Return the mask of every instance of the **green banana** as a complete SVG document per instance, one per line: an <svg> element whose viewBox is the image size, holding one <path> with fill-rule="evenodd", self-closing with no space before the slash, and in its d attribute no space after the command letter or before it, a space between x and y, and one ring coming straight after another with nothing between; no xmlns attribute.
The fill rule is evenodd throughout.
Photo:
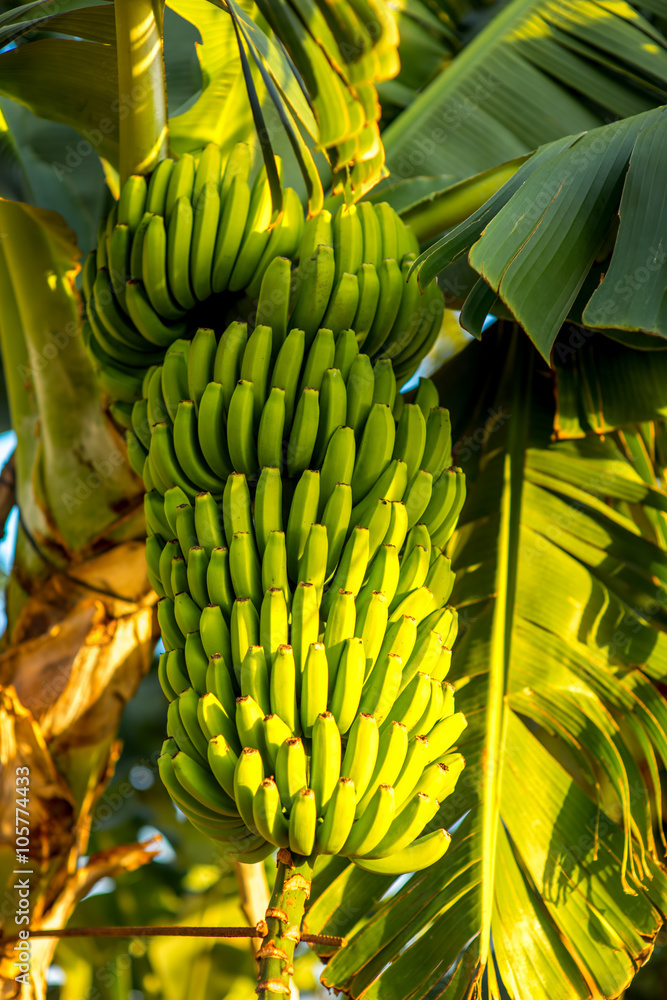
<svg viewBox="0 0 667 1000"><path fill-rule="evenodd" d="M289 576L293 580L297 579L299 563L303 554L311 525L316 521L320 494L320 472L307 469L302 473L293 495L286 532L287 554Z"/></svg>
<svg viewBox="0 0 667 1000"><path fill-rule="evenodd" d="M248 829L256 832L253 813L253 802L264 779L264 769L261 755L257 749L252 747L244 747L237 759L234 775L234 797L240 815Z"/></svg>
<svg viewBox="0 0 667 1000"><path fill-rule="evenodd" d="M253 823L261 836L275 846L279 848L287 848L289 844L289 824L282 811L280 796L277 786L273 778L266 778L261 783L253 800Z"/></svg>
<svg viewBox="0 0 667 1000"><path fill-rule="evenodd" d="M387 653L384 657L380 655L366 683L360 706L360 711L373 714L379 723L383 722L392 707L397 695L402 673L402 662L401 657L394 653Z"/></svg>
<svg viewBox="0 0 667 1000"><path fill-rule="evenodd" d="M150 219L145 231L142 243L142 257L141 274L146 292L151 305L158 315L168 320L179 320L184 314L184 310L174 302L170 293L167 272L167 235L163 218L155 214Z"/></svg>
<svg viewBox="0 0 667 1000"><path fill-rule="evenodd" d="M253 387L254 405L254 428L256 433L259 427L263 409L266 399L268 377L271 361L272 339L272 331L270 326L256 326L246 345L241 364L241 379L250 381Z"/></svg>
<svg viewBox="0 0 667 1000"><path fill-rule="evenodd" d="M326 502L321 519L322 523L326 530L328 542L328 553L326 565L326 577L330 576L337 566L347 533L352 509L352 490L350 485L338 482Z"/></svg>
<svg viewBox="0 0 667 1000"><path fill-rule="evenodd" d="M372 852L376 846L386 835L392 823L395 813L394 790L390 785L383 783L378 785L361 815L357 814L349 835L341 851L344 856L360 857Z"/></svg>
<svg viewBox="0 0 667 1000"><path fill-rule="evenodd" d="M406 462L408 469L408 482L411 482L421 468L429 469L422 461L427 435L426 423L420 407L414 404L406 404L397 425L393 456Z"/></svg>
<svg viewBox="0 0 667 1000"><path fill-rule="evenodd" d="M299 394L307 387L319 390L326 371L332 366L335 355L335 341L331 329L321 328L316 334L306 356L303 371L299 385Z"/></svg>
<svg viewBox="0 0 667 1000"><path fill-rule="evenodd" d="M179 464L189 481L198 484L202 490L210 492L214 495L221 496L224 489L224 480L213 474L205 460L199 444L198 427L195 404L192 400L182 398L178 405L173 430L174 451Z"/></svg>
<svg viewBox="0 0 667 1000"><path fill-rule="evenodd" d="M152 213L163 215L165 210L167 192L172 169L174 166L174 160L168 158L161 160L152 173L148 185L146 201L146 210Z"/></svg>
<svg viewBox="0 0 667 1000"><path fill-rule="evenodd" d="M289 304L291 285L291 265L290 260L278 255L267 266L262 278L255 317L256 324L270 326L273 332L272 343L272 353L276 356L287 335L287 325L289 313ZM248 294L254 294L249 287Z"/></svg>
<svg viewBox="0 0 667 1000"><path fill-rule="evenodd" d="M357 275L358 285L358 306L351 325L356 334L357 344L364 344L372 327L378 307L381 291L380 280L374 263L363 263Z"/></svg>
<svg viewBox="0 0 667 1000"><path fill-rule="evenodd" d="M214 380L222 386L225 412L228 412L231 399L240 376L242 360L247 342L247 324L234 321L226 328L221 337L218 346L214 363Z"/></svg>
<svg viewBox="0 0 667 1000"><path fill-rule="evenodd" d="M217 653L222 655L226 663L232 662L232 649L230 631L220 608L216 605L209 605L202 610L200 617L199 627L201 642L208 658Z"/></svg>
<svg viewBox="0 0 667 1000"><path fill-rule="evenodd" d="M278 468L265 467L261 471L255 492L254 507L254 522L255 535L260 558L263 558L267 543L272 532L282 532L283 528L282 515L282 479Z"/></svg>
<svg viewBox="0 0 667 1000"><path fill-rule="evenodd" d="M323 821L317 828L316 841L318 852L322 854L340 854L352 828L355 816L355 789L354 782L349 778L344 776L339 778L334 789Z"/></svg>
<svg viewBox="0 0 667 1000"><path fill-rule="evenodd" d="M315 794L312 789L304 787L298 793L293 801L289 819L289 847L292 852L308 857L312 854L315 843L315 839L317 824L317 810Z"/></svg>
<svg viewBox="0 0 667 1000"><path fill-rule="evenodd" d="M158 600L157 605L157 610L158 622L166 651L184 647L185 638L176 621L174 610L174 601L167 596Z"/></svg>
<svg viewBox="0 0 667 1000"><path fill-rule="evenodd" d="M462 712L457 712L439 722L428 734L429 744L428 764L438 760L454 746L467 726L467 720Z"/></svg>
<svg viewBox="0 0 667 1000"><path fill-rule="evenodd" d="M214 143L208 143L202 151L196 168L192 198L193 203L196 203L199 195L206 183L215 183L217 187L220 183L222 171L222 157L220 147Z"/></svg>
<svg viewBox="0 0 667 1000"><path fill-rule="evenodd" d="M435 816L439 806L438 800L422 792L417 792L408 802L392 822L384 836L369 853L376 859L400 852L410 845L422 832L427 823Z"/></svg>
<svg viewBox="0 0 667 1000"><path fill-rule="evenodd" d="M329 671L328 682L330 696L333 692L339 664L345 645L346 640L354 636L356 623L356 609L354 596L350 591L338 590L331 602L324 632L324 644L326 648Z"/></svg>
<svg viewBox="0 0 667 1000"><path fill-rule="evenodd" d="M366 601L357 608L357 617L356 632L362 637L366 659L365 680L369 677L377 659L383 642L388 619L388 602L386 593L376 590L371 592Z"/></svg>
<svg viewBox="0 0 667 1000"><path fill-rule="evenodd" d="M337 483L350 484L354 468L356 448L353 428L346 426L338 426L329 439L321 470L320 509L317 516L322 516L325 505Z"/></svg>
<svg viewBox="0 0 667 1000"><path fill-rule="evenodd" d="M241 692L243 696L250 695L260 707L265 715L269 713L270 709L269 684L269 675L263 646L250 646L246 652L240 668L240 678Z"/></svg>
<svg viewBox="0 0 667 1000"><path fill-rule="evenodd" d="M268 243L256 268L255 273L248 286L247 291L250 296L255 296L269 268L275 259L282 258L292 259L298 250L304 221L304 214L300 199L294 189L286 188L283 192L283 212L282 217L278 224L272 231Z"/></svg>
<svg viewBox="0 0 667 1000"><path fill-rule="evenodd" d="M351 366L359 351L354 328L342 329L337 336L335 341L336 347L333 366L341 371L344 380L347 381Z"/></svg>
<svg viewBox="0 0 667 1000"><path fill-rule="evenodd" d="M303 552L298 564L297 580L301 583L312 585L315 595L317 606L318 622L319 620L319 606L325 581L328 551L327 529L325 525L315 523L311 525Z"/></svg>
<svg viewBox="0 0 667 1000"><path fill-rule="evenodd" d="M258 266L271 235L268 229L272 214L272 199L265 167L262 167L254 183L251 193L246 223L239 251L228 284L229 290L236 291L248 286Z"/></svg>
<svg viewBox="0 0 667 1000"><path fill-rule="evenodd" d="M195 163L192 155L185 153L175 163L170 173L164 206L164 215L166 220L170 219L178 200L183 197L191 201L195 175Z"/></svg>
<svg viewBox="0 0 667 1000"><path fill-rule="evenodd" d="M288 726L276 714L270 714L264 717L262 728L263 741L266 747L267 757L269 764L269 769L272 773L276 771L276 762L278 751L287 739L291 738L291 732Z"/></svg>
<svg viewBox="0 0 667 1000"><path fill-rule="evenodd" d="M395 425L390 408L385 404L377 403L372 405L362 435L351 483L353 499L356 504L367 495L390 461L395 441Z"/></svg>
<svg viewBox="0 0 667 1000"><path fill-rule="evenodd" d="M321 321L322 327L331 330L337 336L343 330L351 327L357 312L360 297L359 288L359 282L356 274L344 272L340 276L332 292L327 308Z"/></svg>
<svg viewBox="0 0 667 1000"><path fill-rule="evenodd" d="M146 209L147 185L145 177L136 173L127 178L122 187L118 203L117 220L119 224L127 225L130 235L134 234L141 221Z"/></svg>
<svg viewBox="0 0 667 1000"><path fill-rule="evenodd" d="M182 787L194 798L213 811L223 816L233 817L237 815L237 810L233 801L220 787L213 778L208 769L202 766L181 751L172 758L172 762L175 774Z"/></svg>
<svg viewBox="0 0 667 1000"><path fill-rule="evenodd" d="M272 467L281 470L283 461L283 441L285 422L285 390L278 387L273 387L270 392L269 397L263 408L259 426L257 441L257 455L259 468Z"/></svg>
<svg viewBox="0 0 667 1000"><path fill-rule="evenodd" d="M239 379L230 402L228 417L228 446L230 458L235 471L247 475L254 475L258 468L256 447L253 426L255 404L253 383L247 380Z"/></svg>
<svg viewBox="0 0 667 1000"><path fill-rule="evenodd" d="M283 805L288 811L291 807L294 799L300 790L307 785L306 772L306 757L302 741L297 737L292 736L284 741L278 749L275 764L275 778L280 794Z"/></svg>
<svg viewBox="0 0 667 1000"><path fill-rule="evenodd" d="M187 569L186 560L179 556L173 559L172 563L170 581L170 589L175 596L183 592L188 590Z"/></svg>
<svg viewBox="0 0 667 1000"><path fill-rule="evenodd" d="M410 734L417 727L431 699L431 678L425 673L417 672L402 693L396 699L384 722L381 727L381 733L393 721L402 722Z"/></svg>
<svg viewBox="0 0 667 1000"><path fill-rule="evenodd" d="M449 411L442 407L431 409L426 426L426 434L424 452L420 467L430 472L435 482L444 469L451 465L452 452L451 423Z"/></svg>
<svg viewBox="0 0 667 1000"><path fill-rule="evenodd" d="M418 671L431 676L438 663L442 648L442 638L439 633L432 630L424 631L421 635L418 628L415 644L408 660L404 667L399 692L399 696ZM419 732L426 732L423 728Z"/></svg>
<svg viewBox="0 0 667 1000"><path fill-rule="evenodd" d="M366 659L363 639L356 637L351 637L346 640L339 662L337 674L330 705L330 709L335 719L339 732L344 735L351 728L358 711L365 677ZM328 678L325 677L325 695Z"/></svg>
<svg viewBox="0 0 667 1000"><path fill-rule="evenodd" d="M299 725L297 711L296 688L296 667L292 647L287 644L280 644L277 649L271 668L270 687L270 699L272 712L277 715L288 725L292 732L299 732Z"/></svg>
<svg viewBox="0 0 667 1000"><path fill-rule="evenodd" d="M180 504L176 509L176 532L182 556L187 561L191 547L197 544L198 542L195 524L195 516L194 511L190 504Z"/></svg>
<svg viewBox="0 0 667 1000"><path fill-rule="evenodd" d="M249 747L257 749L262 753L266 750L263 746L263 714L260 707L250 695L237 697L236 704L235 725L241 747Z"/></svg>
<svg viewBox="0 0 667 1000"><path fill-rule="evenodd" d="M288 643L288 610L282 588L273 588L266 591L262 600L260 616L260 643L264 648L269 662L273 671L279 650ZM276 709L272 701L272 710L284 718L283 714ZM279 683L272 675L272 685Z"/></svg>
<svg viewBox="0 0 667 1000"><path fill-rule="evenodd" d="M166 266L169 289L174 300L185 309L192 309L196 303L190 280L190 259L194 221L193 207L189 197L182 196L177 199L168 221L167 236L167 257Z"/></svg>
<svg viewBox="0 0 667 1000"><path fill-rule="evenodd" d="M442 858L451 842L451 838L445 829L433 831L413 841L411 845L396 853L377 860L365 859L355 859L355 864L364 871L371 872L376 875L402 875L408 872L417 872L430 867Z"/></svg>
<svg viewBox="0 0 667 1000"><path fill-rule="evenodd" d="M332 712L324 711L316 716L312 728L312 741L310 775L310 784L315 796L318 815L325 815L332 795L340 776L341 756L341 736Z"/></svg>
<svg viewBox="0 0 667 1000"><path fill-rule="evenodd" d="M126 303L129 315L137 330L147 341L160 347L167 347L185 334L185 326L183 322L170 325L165 324L153 308L140 281L131 278L126 284Z"/></svg>
<svg viewBox="0 0 667 1000"><path fill-rule="evenodd" d="M341 773L352 780L356 791L356 803L360 803L372 778L376 765L379 747L379 730L374 716L361 712L357 716L349 732L346 748L341 768Z"/></svg>
<svg viewBox="0 0 667 1000"><path fill-rule="evenodd" d="M420 470L409 483L403 498L403 502L408 516L408 525L411 530L423 518L424 514L430 503L433 493L433 482L431 474L424 470ZM429 551L430 549L430 534L429 537Z"/></svg>
<svg viewBox="0 0 667 1000"><path fill-rule="evenodd" d="M238 473L232 473L228 478L223 495L223 502L222 506L223 514L224 531L227 539L231 539L236 532L252 532L253 528L250 493L245 475Z"/></svg>
<svg viewBox="0 0 667 1000"><path fill-rule="evenodd" d="M233 536L229 552L229 567L233 589L237 598L250 598L258 612L262 605L262 597L263 591L261 575L262 571L255 545L254 535L248 532L238 532Z"/></svg>
<svg viewBox="0 0 667 1000"><path fill-rule="evenodd" d="M188 389L187 384L188 374L186 356L180 351L175 349L169 351L165 357L161 372L162 392L164 401L171 421L175 421L180 401L188 398Z"/></svg>
<svg viewBox="0 0 667 1000"><path fill-rule="evenodd" d="M295 589L292 603L290 635L296 663L297 693L302 694L301 678L304 673L311 646L318 643L319 633L319 600L316 586L306 581L301 581Z"/></svg>
<svg viewBox="0 0 667 1000"><path fill-rule="evenodd" d="M191 681L185 668L185 659L183 650L178 649L174 649L166 654L166 658L165 665L167 678L176 695L177 695L191 686Z"/></svg>
<svg viewBox="0 0 667 1000"><path fill-rule="evenodd" d="M319 391L311 387L304 387L298 402L286 453L288 475L293 478L306 469L310 464L317 437L319 422Z"/></svg>
<svg viewBox="0 0 667 1000"><path fill-rule="evenodd" d="M305 348L305 334L303 330L292 329L283 342L278 352L273 370L270 379L270 385L285 389L285 430L291 429L294 414L299 376Z"/></svg>
<svg viewBox="0 0 667 1000"><path fill-rule="evenodd" d="M434 382L429 378L420 378L416 393L413 402L421 408L425 420L428 420L432 409L439 407L439 394Z"/></svg>
<svg viewBox="0 0 667 1000"><path fill-rule="evenodd" d="M278 588L282 590L288 609L291 602L291 595L288 582L287 567L287 554L284 531L272 531L269 535L261 565L261 591L265 594L267 590Z"/></svg>
<svg viewBox="0 0 667 1000"><path fill-rule="evenodd" d="M212 267L212 290L216 293L223 292L228 288L230 279L236 263L243 240L250 204L251 194L245 177L238 175L231 179L228 192L221 190L222 204L214 249Z"/></svg>
<svg viewBox="0 0 667 1000"><path fill-rule="evenodd" d="M259 616L253 602L248 598L240 598L235 600L232 609L230 628L231 647L232 653L231 658L237 678L240 683L240 666L247 650L250 646L259 645L260 633L260 625Z"/></svg>
<svg viewBox="0 0 667 1000"><path fill-rule="evenodd" d="M404 280L400 268L395 259L386 257L379 266L378 275L380 289L377 309L369 331L362 343L365 352L371 357L380 351L394 325L403 296Z"/></svg>
<svg viewBox="0 0 667 1000"><path fill-rule="evenodd" d="M300 704L300 717L302 730L305 736L310 738L315 721L321 713L326 712L328 695L328 666L325 645L316 641L309 645L303 669L303 675L301 681Z"/></svg>
<svg viewBox="0 0 667 1000"><path fill-rule="evenodd" d="M384 358L378 361L374 367L374 379L373 402L385 403L393 410L396 393L396 383L391 360Z"/></svg>
<svg viewBox="0 0 667 1000"><path fill-rule="evenodd" d="M203 647L199 630L187 634L185 638L184 653L185 667L192 687L196 690L201 692L207 690L207 674L209 663L209 659Z"/></svg>
<svg viewBox="0 0 667 1000"><path fill-rule="evenodd" d="M214 549L224 546L225 541L219 504L209 492L201 492L196 495L194 509L194 525L197 542L205 551L210 560ZM221 603L216 600L212 603Z"/></svg>
<svg viewBox="0 0 667 1000"><path fill-rule="evenodd" d="M429 571L429 553L427 549L419 545L413 548L408 558L401 566L398 584L395 595L390 605L390 611L394 609L410 592L422 586L426 582Z"/></svg>
<svg viewBox="0 0 667 1000"><path fill-rule="evenodd" d="M188 589L195 603L199 609L205 608L209 601L208 590L206 583L206 576L208 569L208 557L205 550L199 544L191 548L188 558L187 573L187 581Z"/></svg>
<svg viewBox="0 0 667 1000"><path fill-rule="evenodd" d="M396 808L397 816L401 811L404 805L408 802L418 789L417 785L421 780L425 768L427 764L428 746L428 740L426 736L418 735L409 741L407 753L400 773L394 784Z"/></svg>
<svg viewBox="0 0 667 1000"><path fill-rule="evenodd" d="M207 758L213 774L223 791L232 798L234 797L234 775L238 756L223 737L219 735L211 738L208 743Z"/></svg>
<svg viewBox="0 0 667 1000"><path fill-rule="evenodd" d="M391 502L391 513L389 525L383 544L393 545L398 552L402 549L407 536L409 527L408 514L405 505L402 501L397 500Z"/></svg>
<svg viewBox="0 0 667 1000"><path fill-rule="evenodd" d="M369 532L367 528L355 526L352 530L343 550L341 558L328 590L322 602L322 615L326 619L334 596L340 590L349 591L356 597L360 590L366 574L369 558Z"/></svg>
<svg viewBox="0 0 667 1000"><path fill-rule="evenodd" d="M345 424L347 407L347 394L345 385L342 375L338 369L330 368L325 371L321 385L319 399L319 421L313 454L313 461L317 466L321 466L327 450L329 442L337 429Z"/></svg>
<svg viewBox="0 0 667 1000"><path fill-rule="evenodd" d="M200 409L200 402L209 384L213 383L215 358L217 347L217 342L214 330L208 328L200 327L196 332L191 343L188 359L187 381L188 387L188 398L193 400L198 414Z"/></svg>
<svg viewBox="0 0 667 1000"><path fill-rule="evenodd" d="M305 330L306 346L310 347L327 309L335 278L335 267L334 252L331 246L317 245L312 257L307 259L301 258L298 277L299 282L296 300L290 318L290 326Z"/></svg>

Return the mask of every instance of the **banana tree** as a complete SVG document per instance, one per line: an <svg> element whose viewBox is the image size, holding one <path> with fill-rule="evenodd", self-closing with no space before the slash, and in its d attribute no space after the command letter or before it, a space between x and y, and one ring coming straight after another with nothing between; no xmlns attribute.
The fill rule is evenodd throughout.
<svg viewBox="0 0 667 1000"><path fill-rule="evenodd" d="M275 340L271 382L280 392L264 401L233 383L257 384L266 347L257 340L237 370L233 363L235 333L254 307L256 329L330 327L355 327L363 351L339 334L329 364L342 372L354 354L375 364L376 402L391 403L399 425L430 411L428 383L395 397L390 361L403 388L440 330L433 277L478 337L490 312L504 321L442 368L434 379L453 420L454 459L471 484L457 533L445 493L420 511L458 573L451 600L463 625L449 676L469 729L450 726L447 765L455 782L439 790L440 807L427 830L449 827L453 846L432 866L396 883L393 865L353 842L313 861L305 830L319 804L307 794L286 805L283 782L302 787L298 738L290 762L267 761L278 781L256 784L261 750L244 731L249 766L233 775L222 746L209 765L220 784L201 798L183 795L202 748L184 756L189 705L176 696L188 683L209 707L226 704L221 679L194 683L187 657L176 656L194 612L183 598L169 615L176 591L161 567L166 532L182 535L148 502L148 570L168 651L159 666L180 754L163 754L162 778L196 825L227 842L232 813L282 851L259 972L265 995L287 991L293 942L278 914L312 935L348 936L347 947L319 944L325 984L350 994L405 997L489 995L616 996L650 954L665 912L659 768L665 763L663 673L665 541L663 351L660 157L665 79L664 3L630 4L528 2L426 5L172 2L164 22L167 98L178 113L166 120L161 3L32 6L5 15L0 30L15 47L0 56L0 91L45 118L77 129L89 146L73 152L121 197L82 274L86 313L83 341L103 386L107 428L128 434L130 462L149 488L181 489L188 508L192 483L226 503L220 480L232 468L251 484L260 547L269 542L256 513L273 477L253 479L255 467L286 467L286 499L303 524L310 490L296 485L308 422L303 411L287 438ZM129 228L138 227L132 195L173 172L167 143L185 176L197 155L198 196L224 164L235 214L254 197L255 239L235 280L222 247L218 279L226 333L222 337L196 249L179 284L175 256L166 293L141 270L114 280L105 305L97 280ZM393 318L361 328L360 302L347 280L375 231L396 256L403 238L403 276L409 280ZM337 756L329 720L312 733L306 694L344 729L340 714L355 690L352 650L328 701L314 662L303 674L300 721L315 797L326 795L323 761ZM42 453L17 455L28 564L16 582L37 576L49 529L27 521L31 504L59 528L56 476L76 481L76 467L39 474L36 492L34 470L59 452L45 443ZM123 297L143 361L128 373L105 354L107 305ZM169 10L200 30L201 93L188 91L189 56L175 43L170 63ZM286 515L287 561L270 562L273 589L303 601L299 547ZM169 419L154 421L157 386L148 376L157 337L167 338L161 350L175 390L160 401ZM380 438L370 433L362 461L340 476L362 500L362 473L371 476ZM193 247L205 247L205 223L225 216L215 192L191 223ZM17 345L29 341L29 322L21 314L2 344L5 369L14 370ZM261 183L245 184L242 146L257 134ZM25 191L31 168L7 127L4 149ZM218 397L218 435L202 434L208 383ZM13 425L37 419L8 378ZM243 671L261 705L262 657L254 656ZM323 593L341 619L333 594L350 586L349 566L326 573L343 586ZM279 260L300 254L296 303L285 290L293 275ZM237 838L236 857L265 852L256 834ZM301 226L297 201L309 206L308 255L294 234ZM387 206L397 210L427 250L416 264L414 236L405 236ZM380 828L385 792L374 801L375 822L354 835L359 842ZM155 247L173 223L160 209L150 235ZM387 267L380 277L383 305L399 286ZM346 398L363 397L363 381L347 371ZM196 556L179 593L197 594ZM270 676L280 676L289 690L289 666L282 651ZM342 778L334 813L341 824L348 787ZM199 436L204 467L181 444ZM334 387L323 394L321 415L334 414ZM327 565L313 533L311 566ZM290 716L269 694L270 719ZM188 327L189 293L203 304ZM333 843L325 812L318 842ZM397 502L396 480L389 477L382 493ZM307 387L291 406L313 406ZM340 462L355 446L340 435ZM91 538L76 518L79 547ZM63 258L54 273L72 278ZM223 728L227 748L239 731ZM86 102L77 81L87 72ZM6 202L7 229L17 212ZM294 337L282 363L299 350Z"/></svg>

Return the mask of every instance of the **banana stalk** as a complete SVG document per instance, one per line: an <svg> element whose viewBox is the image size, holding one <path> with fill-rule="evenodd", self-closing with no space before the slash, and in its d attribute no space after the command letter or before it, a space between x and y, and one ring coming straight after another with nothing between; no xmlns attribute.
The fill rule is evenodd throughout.
<svg viewBox="0 0 667 1000"><path fill-rule="evenodd" d="M279 995L290 996L290 980L293 973L293 960L295 948L300 939L303 914L311 889L315 856L305 857L292 853L286 849L280 849L277 856L278 863L276 877L266 916L267 931L257 955L259 966L257 993L260 1000L271 1000Z"/></svg>

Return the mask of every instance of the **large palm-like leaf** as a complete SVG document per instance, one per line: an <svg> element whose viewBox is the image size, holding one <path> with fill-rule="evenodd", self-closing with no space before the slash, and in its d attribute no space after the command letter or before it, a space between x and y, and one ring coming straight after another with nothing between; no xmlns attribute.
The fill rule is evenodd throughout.
<svg viewBox="0 0 667 1000"><path fill-rule="evenodd" d="M614 330L614 336L640 347L663 346L667 331L665 296L666 256L664 242L667 208L662 174L667 143L667 108L660 108L546 146L528 160L500 190L468 220L454 229L422 256L420 280L427 282L432 275L468 254L469 263L481 277L468 296L463 315L464 326L479 335L486 313L492 310L497 296L518 320L546 359L562 326L567 316L591 329Z"/></svg>
<svg viewBox="0 0 667 1000"><path fill-rule="evenodd" d="M485 976L490 997L508 996L544 1000L618 996L648 956L667 908L667 882L652 827L662 814L657 760L667 763L667 703L655 682L667 678L667 560L648 519L654 515L664 521L667 497L635 471L622 440L593 438L550 444L553 406L548 380L527 340L519 335L469 347L442 372L441 391L460 420L458 454L474 481L452 552L458 576L453 598L465 627L453 660L458 702L470 722L462 748L468 762L456 793L438 818L453 827L453 846L440 864L397 885L379 905L372 905L392 883L329 863L320 875L319 894L310 912L309 927L351 934L350 944L334 956L323 975L325 983L360 997L394 1000L475 996Z"/></svg>
<svg viewBox="0 0 667 1000"><path fill-rule="evenodd" d="M602 0L511 0L487 21L483 29L426 88L417 99L383 133L388 165L395 181L426 175L445 175L451 180L460 180L521 155L561 136L597 127L610 117L635 115L665 101L667 90L667 52L664 38L636 9L646 5ZM656 0L653 10L667 11L664 1Z"/></svg>

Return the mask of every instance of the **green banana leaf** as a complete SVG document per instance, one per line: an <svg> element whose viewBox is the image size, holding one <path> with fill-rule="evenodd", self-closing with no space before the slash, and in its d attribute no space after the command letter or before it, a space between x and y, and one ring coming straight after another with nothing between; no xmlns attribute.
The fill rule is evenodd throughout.
<svg viewBox="0 0 667 1000"><path fill-rule="evenodd" d="M514 0L495 6L478 33L434 78L382 134L392 182L445 175L459 181L525 154L564 135L596 128L612 118L635 115L665 102L667 91L667 50L664 35L638 12L647 5L601 0ZM656 0L653 9L665 16L667 4ZM419 59L418 50L410 59Z"/></svg>
<svg viewBox="0 0 667 1000"><path fill-rule="evenodd" d="M479 336L482 322L498 298L518 320L542 355L548 360L563 323L567 318L592 330L607 330L637 346L637 332L656 338L667 338L667 309L665 305L665 278L667 266L663 243L667 212L662 174L667 137L667 109L659 108L543 147L473 216L443 237L416 261L422 283L467 253L470 267L482 276L468 292L462 318L464 327ZM664 340L655 340L656 346L664 346Z"/></svg>
<svg viewBox="0 0 667 1000"><path fill-rule="evenodd" d="M505 997L544 1000L619 996L650 954L667 910L667 879L662 863L665 845L656 841L662 813L659 766L667 763L667 702L659 687L667 676L667 557L647 514L665 519L667 495L637 472L626 442L616 435L552 442L553 399L546 367L520 333L510 334L504 331L468 348L441 370L440 395L452 408L457 459L469 476L469 494L451 551L458 580L451 600L458 608L463 629L455 648L451 680L469 725L459 747L468 761L455 792L433 822L452 831L452 847L438 865L397 882L359 872L335 859L321 869L307 920L309 930L348 935L349 945L331 956L322 976L325 985L368 1000L413 1000L478 996Z"/></svg>
<svg viewBox="0 0 667 1000"><path fill-rule="evenodd" d="M143 488L127 463L125 443L102 408L100 390L82 341L78 294L74 286L80 255L73 233L58 214L23 203L0 199L0 341L13 423L19 440L16 461L18 490L17 499L25 521L42 541L57 545L66 552L84 549L95 542L125 514L119 531L131 533L143 517L140 505Z"/></svg>
<svg viewBox="0 0 667 1000"><path fill-rule="evenodd" d="M634 350L590 332L575 329L559 338L554 350L557 408L555 431L559 437L576 438L592 433L605 434L616 428L653 419L657 416L667 420L667 342L662 342L665 350L659 352Z"/></svg>

